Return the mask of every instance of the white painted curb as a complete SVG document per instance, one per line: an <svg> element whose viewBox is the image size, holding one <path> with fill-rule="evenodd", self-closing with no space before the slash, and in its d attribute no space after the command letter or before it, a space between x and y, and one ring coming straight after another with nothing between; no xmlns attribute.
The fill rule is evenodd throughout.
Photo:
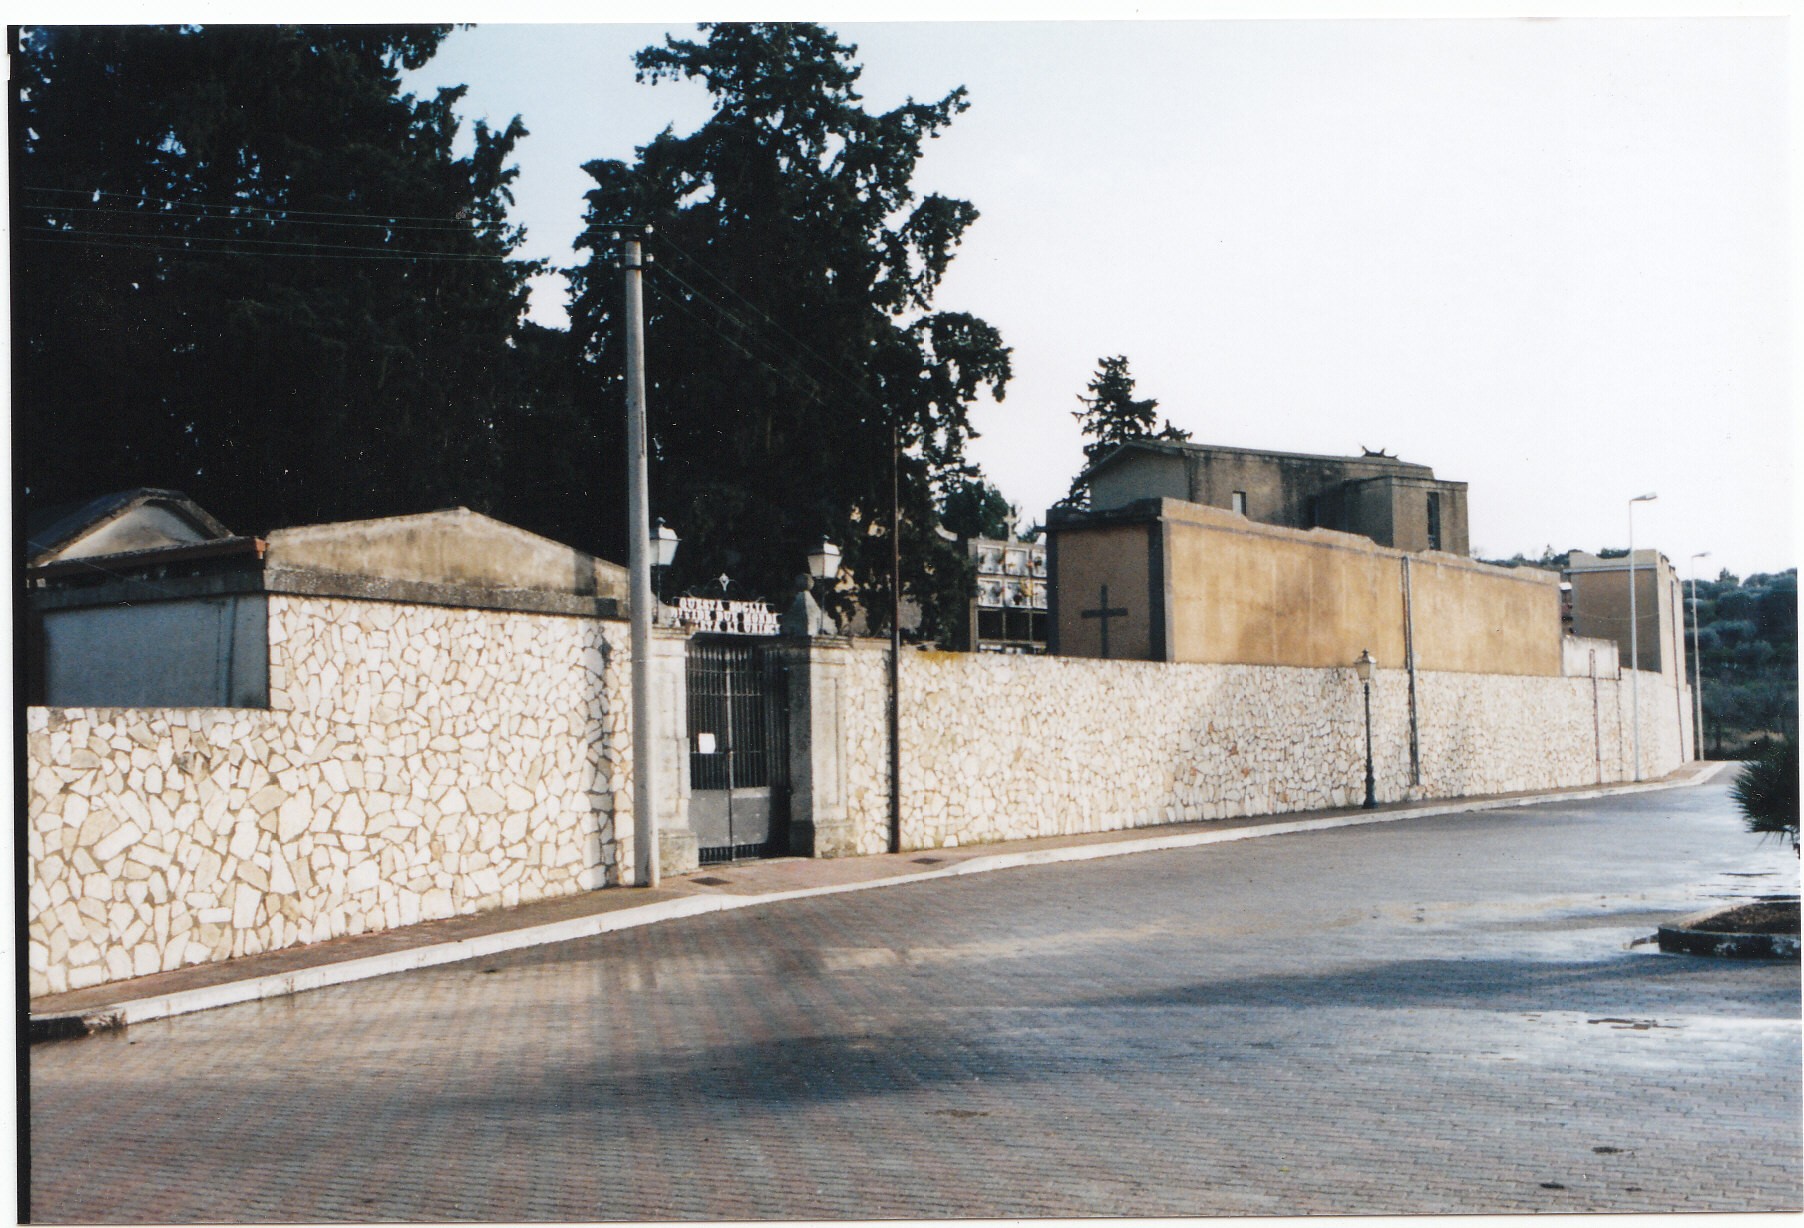
<svg viewBox="0 0 1804 1228"><path fill-rule="evenodd" d="M1416 806L1214 831L1190 832L977 857L939 869L863 881L749 895L720 894L680 898L563 921L353 959L305 969L137 999L68 1014L120 1026L299 993L310 990L644 926L671 919L752 907L788 900L838 894L1018 867L1088 860L1272 836L1421 818L1473 813L1701 785L1732 765L1725 762L1711 765L1686 780L1623 784L1550 795L1429 803Z"/></svg>

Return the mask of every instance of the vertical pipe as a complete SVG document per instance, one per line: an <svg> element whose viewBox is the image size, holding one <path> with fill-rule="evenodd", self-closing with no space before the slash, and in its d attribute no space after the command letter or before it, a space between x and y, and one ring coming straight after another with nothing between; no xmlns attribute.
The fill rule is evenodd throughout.
<svg viewBox="0 0 1804 1228"><path fill-rule="evenodd" d="M1691 590L1692 653L1694 692L1695 723L1694 756L1701 761L1706 757L1701 697L1701 663L1696 594L1695 589L1695 556L1692 561Z"/></svg>
<svg viewBox="0 0 1804 1228"><path fill-rule="evenodd" d="M1419 739L1419 721L1417 687L1417 663L1413 632L1413 601L1411 560L1406 554L1402 559L1405 656L1407 671L1407 689L1409 724L1409 744L1412 786L1419 786L1421 782Z"/></svg>
<svg viewBox="0 0 1804 1228"><path fill-rule="evenodd" d="M626 239L624 251L627 400L629 593L632 694L634 828L638 883L657 888L660 875L653 760L655 755L650 689L650 629L652 606L649 560L649 530L641 244L638 239Z"/></svg>
<svg viewBox="0 0 1804 1228"><path fill-rule="evenodd" d="M899 707L900 609L900 529L899 496L900 445L898 426L892 423L891 436L892 466L890 535L891 543L891 648L889 660L889 729L890 811L889 852L901 852L901 824Z"/></svg>
<svg viewBox="0 0 1804 1228"><path fill-rule="evenodd" d="M1594 717L1594 744L1596 764L1596 780L1600 785L1603 781L1603 759L1601 743L1601 706L1597 668L1596 650L1589 650L1589 671L1593 695Z"/></svg>

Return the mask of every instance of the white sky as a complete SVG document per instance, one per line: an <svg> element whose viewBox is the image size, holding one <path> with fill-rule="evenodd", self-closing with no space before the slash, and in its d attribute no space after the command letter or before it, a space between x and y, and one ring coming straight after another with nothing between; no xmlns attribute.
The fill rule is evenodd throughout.
<svg viewBox="0 0 1804 1228"><path fill-rule="evenodd" d="M1074 400L1103 354L1126 353L1144 394L1200 442L1334 454L1382 447L1470 485L1471 544L1485 556L1626 544L1628 498L1652 490L1661 498L1636 510L1636 544L1663 549L1685 575L1692 552L1712 551L1700 573L1772 571L1795 565L1792 481L1788 28L1776 18L1326 21L831 24L859 49L872 110L968 86L973 105L925 157L917 185L972 200L981 211L937 301L990 319L1014 348L1015 376L1003 404L979 408L972 456L1031 519L1064 492L1081 459ZM530 231L527 253L570 265L589 158L624 157L667 123L687 132L707 113L699 85L635 85L629 54L679 26L485 26L455 33L413 86L468 83L467 116L526 120L516 216ZM535 318L561 323L561 287L535 294Z"/></svg>

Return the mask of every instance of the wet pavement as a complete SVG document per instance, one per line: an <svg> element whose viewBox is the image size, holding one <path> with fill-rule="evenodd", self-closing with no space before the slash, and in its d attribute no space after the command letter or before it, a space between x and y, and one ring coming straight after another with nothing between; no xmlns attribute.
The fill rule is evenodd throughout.
<svg viewBox="0 0 1804 1228"><path fill-rule="evenodd" d="M1797 891L1798 865L1788 846L1742 834L1720 781L1697 788L1293 835L790 900L137 1026L124 1033L38 1047L31 1053L32 1216L43 1221L791 1218L1796 1209L1801 1200L1799 965L1662 955L1639 942L1660 922L1725 899Z"/></svg>

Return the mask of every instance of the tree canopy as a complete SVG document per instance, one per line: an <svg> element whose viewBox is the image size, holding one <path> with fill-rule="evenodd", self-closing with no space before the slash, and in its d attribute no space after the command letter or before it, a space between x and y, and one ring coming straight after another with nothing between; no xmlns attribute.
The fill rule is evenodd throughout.
<svg viewBox="0 0 1804 1228"><path fill-rule="evenodd" d="M1135 382L1126 357L1120 355L1100 358L1098 369L1087 386L1089 396L1077 396L1084 408L1072 414L1079 420L1083 435L1092 440L1084 445L1084 465L1062 503L1070 507L1087 507L1090 494L1085 476L1089 468L1121 444L1134 439L1151 438L1174 441L1190 440L1190 433L1174 426L1169 420L1156 430L1158 400L1134 398Z"/></svg>
<svg viewBox="0 0 1804 1228"><path fill-rule="evenodd" d="M423 65L448 31L447 26L137 26L33 28L17 34L12 161L15 440L23 495L42 503L138 485L181 487L238 531L258 532L298 521L409 512L458 502L502 515L528 475L542 489L558 457L536 465L519 443L553 432L531 418L561 412L529 397L528 361L557 362L557 338L520 326L530 262L510 258L522 235L506 221L513 148L526 131L517 118L499 131L477 122L470 156L453 156L459 87L422 99L401 92L399 70Z"/></svg>
<svg viewBox="0 0 1804 1228"><path fill-rule="evenodd" d="M1000 398L1010 374L1009 351L995 328L973 315L933 308L936 289L977 210L969 203L913 188L922 148L967 107L964 89L876 114L862 106L854 48L819 26L803 24L705 24L698 40L670 38L635 57L640 81L699 79L713 97L713 114L688 136L666 130L638 149L634 161L596 160L584 167L597 184L587 195L586 265L574 273L573 330L587 358L605 373L623 369L620 281L606 260L618 223L653 224L646 295L652 507L684 537L672 577L677 588L727 572L744 592L779 597L823 534L838 541L861 603L876 624L887 612L892 432L899 443L904 591L921 603L932 635L964 608L964 561L934 530L936 500L974 471L965 458L970 406L985 387Z"/></svg>

